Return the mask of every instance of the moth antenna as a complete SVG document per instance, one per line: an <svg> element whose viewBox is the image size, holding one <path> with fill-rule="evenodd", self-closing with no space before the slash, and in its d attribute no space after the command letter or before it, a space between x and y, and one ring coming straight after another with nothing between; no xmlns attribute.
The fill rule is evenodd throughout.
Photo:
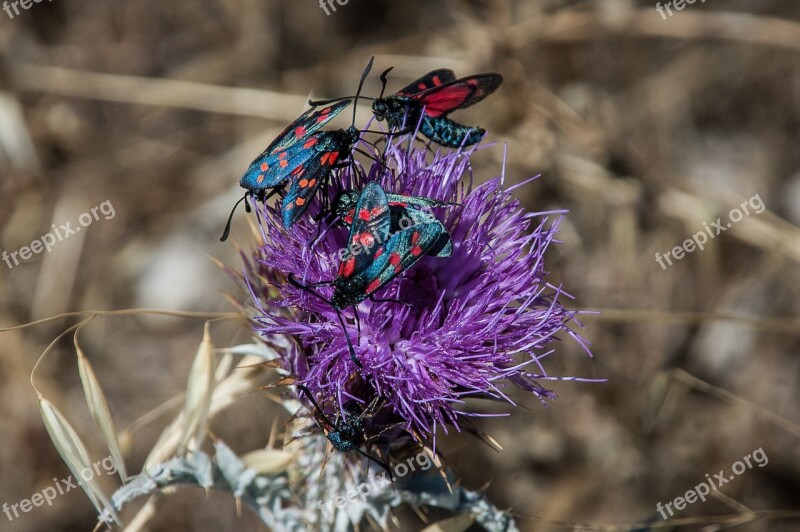
<svg viewBox="0 0 800 532"><path fill-rule="evenodd" d="M354 127L356 117L357 105L364 82L370 71L372 67L374 60L374 56L371 58L361 76L356 94L354 98L353 117L352 124Z"/></svg>
<svg viewBox="0 0 800 532"><path fill-rule="evenodd" d="M393 66L388 68L380 75L380 79L382 83L382 87L379 98L377 99L383 99L384 93L388 82L387 78L387 74L394 68Z"/></svg>
<svg viewBox="0 0 800 532"><path fill-rule="evenodd" d="M323 419L327 423L335 428L335 424L330 421L318 404L309 389L303 385L296 385L298 389L299 389L308 397L312 404L316 409L319 414Z"/></svg>
<svg viewBox="0 0 800 532"><path fill-rule="evenodd" d="M219 241L225 241L228 237L230 232L232 221L232 217L235 211L239 204L247 198L249 192L246 192L243 197L238 200L234 205L230 213L223 233ZM246 208L247 212L250 212L249 204L246 201Z"/></svg>
<svg viewBox="0 0 800 532"><path fill-rule="evenodd" d="M346 100L354 98L354 96L346 96L332 99L324 100L313 100L309 99L307 102L309 106L313 107L317 107L322 105L326 105L340 101ZM359 96L363 99L373 100L376 99L371 97L365 96Z"/></svg>

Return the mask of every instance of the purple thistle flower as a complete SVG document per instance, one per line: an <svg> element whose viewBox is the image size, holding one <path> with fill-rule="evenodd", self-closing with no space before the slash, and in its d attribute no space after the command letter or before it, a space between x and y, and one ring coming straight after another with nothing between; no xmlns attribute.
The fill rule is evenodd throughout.
<svg viewBox="0 0 800 532"><path fill-rule="evenodd" d="M329 303L285 281L289 273L305 285L334 281L340 264L339 252L347 245L347 229L306 216L287 231L281 225L280 206L259 207L262 241L253 264L245 267L248 286L254 301L256 330L265 336L280 334L295 337L299 343L285 361L287 368L318 397L325 397L337 413L352 399L366 406L376 394L386 399L382 411L418 437L435 436L437 426L461 428L466 417L475 415L461 409L467 398L491 398L514 402L503 392L510 384L530 392L543 401L556 397L538 381L552 379L541 364L558 332L572 337L590 354L584 340L567 326L577 313L561 306L560 296L570 297L560 288L547 283L543 256L554 238L565 210L529 214L503 185L502 175L474 188L461 182L465 174L471 174L470 158L477 148L435 154L430 162L425 148L410 147L412 139L388 141L384 154L386 165L374 161L366 172L361 166L342 169L329 185L329 202L343 189L361 189L369 181L376 181L389 193L430 197L454 204L433 210L451 235L453 248L450 258L427 256L376 293L376 298L403 302L361 302L357 308L360 326L356 322L352 307L341 311L347 330L343 330L336 312ZM345 334L349 335L362 368L352 362ZM334 289L321 285L313 289L329 299ZM308 213L319 212L319 200L315 200Z"/></svg>

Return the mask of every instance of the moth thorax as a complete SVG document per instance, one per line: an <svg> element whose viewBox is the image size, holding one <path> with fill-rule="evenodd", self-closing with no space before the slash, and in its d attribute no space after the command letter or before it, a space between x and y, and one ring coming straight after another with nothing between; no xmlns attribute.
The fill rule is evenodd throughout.
<svg viewBox="0 0 800 532"><path fill-rule="evenodd" d="M365 289L368 282L360 277L353 277L351 278L340 278L336 279L334 293L331 299L331 303L333 307L340 310L356 304L366 298Z"/></svg>
<svg viewBox="0 0 800 532"><path fill-rule="evenodd" d="M356 190L347 190L339 193L333 201L333 212L341 219L345 218L349 211L353 210L356 206L359 194Z"/></svg>
<svg viewBox="0 0 800 532"><path fill-rule="evenodd" d="M387 112L388 112L388 108L384 99L377 99L373 102L372 109L375 116L379 121L383 121Z"/></svg>

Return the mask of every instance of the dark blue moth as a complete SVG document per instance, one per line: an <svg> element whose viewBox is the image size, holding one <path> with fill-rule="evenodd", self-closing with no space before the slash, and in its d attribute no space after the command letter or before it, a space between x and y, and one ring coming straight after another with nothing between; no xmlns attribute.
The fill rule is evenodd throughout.
<svg viewBox="0 0 800 532"><path fill-rule="evenodd" d="M345 453L355 451L378 464L392 476L392 472L386 463L361 450L362 446L380 436L383 431L378 434L368 438L366 434L363 419L375 412L379 403L379 398L375 398L370 405L360 412L355 401L349 401L344 405L345 415L337 415L333 421L326 415L315 399L313 395L307 387L300 385L296 385L308 398L316 410L312 414L328 440L336 450Z"/></svg>
<svg viewBox="0 0 800 532"><path fill-rule="evenodd" d="M335 164L349 155L351 147L358 139L358 131L352 126L346 130L318 131L350 104L349 99L318 110L312 107L285 129L250 165L240 180L240 186L247 190L243 199L250 197L263 202L289 185L289 192L284 198L282 206L282 223L287 229L305 212L318 189L326 182ZM226 241L229 231L233 210L221 239Z"/></svg>
<svg viewBox="0 0 800 532"><path fill-rule="evenodd" d="M240 180L240 186L247 190L243 199L249 196L262 202L289 185L289 189L282 203L282 223L285 228L291 227L306 211L319 188L326 185L332 171L337 164L350 157L354 145L360 137L360 132L355 127L355 108L353 115L353 124L349 128L330 131L318 131L351 103L348 99L320 109L314 107L308 110L283 130L263 152L253 160ZM372 66L371 59L362 75L355 98L356 103L364 81ZM225 241L229 233L233 210L221 239Z"/></svg>
<svg viewBox="0 0 800 532"><path fill-rule="evenodd" d="M318 283L334 285L334 292L329 300L308 286L301 284L290 274L287 280L294 286L309 292L330 304L336 312L345 333L351 358L356 365L362 366L355 353L340 311L359 304L428 254L446 258L452 251L449 236L443 225L432 215L416 209L408 209L414 222L406 228L398 227L393 233L391 208L386 194L379 184L370 181L361 192L352 213L346 249L349 253L341 260L336 278L332 282ZM423 198L429 202L442 203Z"/></svg>
<svg viewBox="0 0 800 532"><path fill-rule="evenodd" d="M344 101L317 111L308 112L292 125L290 130L278 138L282 141L264 151L250 166L240 180L240 185L259 199L263 199L265 191L269 189L282 188L289 182L289 190L283 201L282 208L282 223L287 229L304 213L319 187L327 181L331 171L340 160L349 156L352 145L358 140L358 131L353 127L341 130L315 132L349 105L350 101Z"/></svg>
<svg viewBox="0 0 800 532"><path fill-rule="evenodd" d="M398 275L412 266L442 241L442 235L448 234L441 222L428 215L419 218L419 222L398 230L392 233L392 219L389 201L385 192L377 183L371 182L366 185L359 196L353 212L348 241L348 250L360 249L360 253L351 253L349 257L341 262L334 284L334 291L331 301L333 307L340 310L359 303L387 284Z"/></svg>
<svg viewBox="0 0 800 532"><path fill-rule="evenodd" d="M380 74L383 85L381 96L373 101L373 112L378 120L387 120L390 128L395 130L406 128L411 131L420 123L419 132L434 142L447 147L456 147L476 144L485 134L484 128L465 126L446 117L450 112L470 106L480 101L497 89L502 82L502 77L497 73L480 74L458 79L452 70L440 69L432 71L391 96L383 97L387 81L386 75L391 68Z"/></svg>
<svg viewBox="0 0 800 532"><path fill-rule="evenodd" d="M390 214L390 234L409 227L415 225L436 220L431 208L453 205L451 203L420 196L409 196L390 193L386 193ZM357 203L361 193L356 190L344 190L337 195L333 201L331 209L341 224L349 228L352 223ZM450 237L446 230L443 230L437 243L429 250L428 254L443 257L451 256L452 248Z"/></svg>

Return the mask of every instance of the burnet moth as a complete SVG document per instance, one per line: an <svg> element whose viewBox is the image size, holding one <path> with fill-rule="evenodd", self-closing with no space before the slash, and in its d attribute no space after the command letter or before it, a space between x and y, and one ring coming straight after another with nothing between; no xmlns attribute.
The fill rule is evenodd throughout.
<svg viewBox="0 0 800 532"><path fill-rule="evenodd" d="M356 356L340 311L352 306L358 321L356 306L415 264L423 257L440 246L434 254L441 257L452 250L446 230L440 222L426 213L415 223L404 229L400 228L393 233L390 204L386 194L379 184L370 181L362 190L355 205L347 243L347 250L359 250L340 261L337 277L333 281L320 283L316 285L333 284L334 290L331 299L326 298L310 287L297 281L291 273L288 277L289 282L296 287L307 291L329 303L336 312L345 334L351 358L357 366L364 367Z"/></svg>
<svg viewBox="0 0 800 532"><path fill-rule="evenodd" d="M234 205L221 240L227 239L234 210L238 204L249 196L262 203L289 185L289 189L282 203L282 223L285 228L291 227L306 211L319 188L326 185L332 170L339 163L350 156L354 145L360 138L360 132L355 126L356 106L363 83L372 67L372 58L362 74L355 98L352 124L349 128L330 131L318 131L351 103L347 99L321 109L311 108L288 126L250 165L240 180L240 186L246 190L245 196Z"/></svg>

